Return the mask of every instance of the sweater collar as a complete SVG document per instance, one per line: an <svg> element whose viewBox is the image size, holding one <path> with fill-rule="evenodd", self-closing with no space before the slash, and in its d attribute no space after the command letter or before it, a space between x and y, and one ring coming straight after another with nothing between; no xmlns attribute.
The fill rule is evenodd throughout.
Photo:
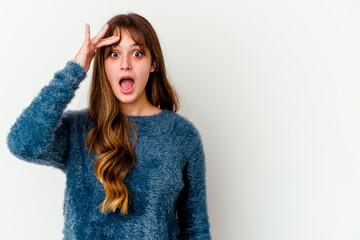
<svg viewBox="0 0 360 240"><path fill-rule="evenodd" d="M139 136L142 135L147 135L158 136L170 131L172 129L173 125L173 117L172 119L171 115L173 112L167 109L163 109L162 111L156 114L148 116L128 116L129 119L134 123L137 130ZM89 127L89 131L92 128L93 124L88 114L90 123Z"/></svg>
<svg viewBox="0 0 360 240"><path fill-rule="evenodd" d="M167 131L169 131L170 123L169 114L172 113L170 110L164 109L163 110L156 114L148 116L128 116L129 119L133 122L134 122L137 127L138 133L140 135L146 134L149 135L158 135L163 133Z"/></svg>

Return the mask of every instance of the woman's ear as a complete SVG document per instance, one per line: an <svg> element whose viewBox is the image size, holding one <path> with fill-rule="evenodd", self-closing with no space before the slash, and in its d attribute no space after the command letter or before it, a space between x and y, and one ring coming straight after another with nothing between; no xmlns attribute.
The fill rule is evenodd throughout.
<svg viewBox="0 0 360 240"><path fill-rule="evenodd" d="M156 62L154 58L152 65L151 64L151 68L150 72L154 72L156 68Z"/></svg>

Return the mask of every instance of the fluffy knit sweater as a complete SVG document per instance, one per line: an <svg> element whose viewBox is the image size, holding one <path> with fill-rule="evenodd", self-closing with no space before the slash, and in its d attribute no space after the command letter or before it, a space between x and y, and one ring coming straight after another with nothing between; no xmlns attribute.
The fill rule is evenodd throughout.
<svg viewBox="0 0 360 240"><path fill-rule="evenodd" d="M37 164L52 166L64 172L66 176L66 184L63 208L64 221L63 234L63 240L84 239L98 240L115 239L154 239L158 240L169 239L211 239L209 222L207 210L205 168L205 156L201 138L198 130L188 119L172 111L165 109L155 115L147 116L128 116L137 124L138 138L135 148L136 160L135 165L126 176L124 181L130 192L129 210L127 215L122 214L118 209L114 212L101 213L98 207L105 198L105 192L103 186L97 178L92 164L89 159L88 149L85 144L85 138L93 123L89 118L88 109L78 110L64 110L73 97L80 83L87 75L85 70L79 65L72 61L68 61L63 69L56 72L53 79L40 92L26 109L21 114L11 128L7 138L7 144L12 154L23 160ZM94 163L98 155L90 151L90 156Z"/></svg>

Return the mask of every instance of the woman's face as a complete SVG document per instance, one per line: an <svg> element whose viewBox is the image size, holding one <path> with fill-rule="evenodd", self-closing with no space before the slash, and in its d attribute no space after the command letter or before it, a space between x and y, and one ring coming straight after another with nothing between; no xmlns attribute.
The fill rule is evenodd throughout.
<svg viewBox="0 0 360 240"><path fill-rule="evenodd" d="M147 102L145 87L149 77L150 72L153 72L155 68L155 63L152 65L151 55L147 47L145 55L141 49L131 38L126 31L122 29L121 32L121 40L118 46L114 47L105 59L105 71L113 92L116 97L121 103L123 105L135 107L140 106ZM126 78L132 78L133 81L129 80L120 80L125 77Z"/></svg>

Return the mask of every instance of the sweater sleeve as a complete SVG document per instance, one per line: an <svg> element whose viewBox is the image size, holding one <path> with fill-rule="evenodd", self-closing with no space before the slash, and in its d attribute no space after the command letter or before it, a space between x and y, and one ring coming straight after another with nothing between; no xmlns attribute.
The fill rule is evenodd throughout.
<svg viewBox="0 0 360 240"><path fill-rule="evenodd" d="M7 144L9 149L12 154L25 161L43 165L48 165L59 169L65 172L67 155L69 145L70 127L70 122L72 111L64 111L68 104L75 95L75 91L79 86L80 82L86 77L86 71L78 64L73 61L68 61L63 69L56 72L50 83L41 89L40 93L36 96L28 107L24 109L20 116L16 120L7 137Z"/></svg>
<svg viewBox="0 0 360 240"><path fill-rule="evenodd" d="M188 160L185 165L183 172L184 187L181 191L176 203L176 209L180 230L180 239L199 240L211 239L210 230L210 226L207 208L206 179L206 175L205 156L201 137L197 129L190 123L191 134L186 138L186 142L184 145L188 150L186 154L188 156Z"/></svg>

